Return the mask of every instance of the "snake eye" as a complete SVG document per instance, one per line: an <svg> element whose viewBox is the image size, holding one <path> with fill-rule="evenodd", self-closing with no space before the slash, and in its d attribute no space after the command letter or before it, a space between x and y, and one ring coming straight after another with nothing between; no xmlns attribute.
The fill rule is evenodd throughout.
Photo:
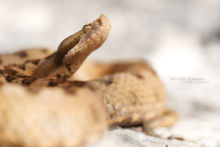
<svg viewBox="0 0 220 147"><path fill-rule="evenodd" d="M92 27L89 25L85 25L83 28L84 31L86 32L90 31Z"/></svg>

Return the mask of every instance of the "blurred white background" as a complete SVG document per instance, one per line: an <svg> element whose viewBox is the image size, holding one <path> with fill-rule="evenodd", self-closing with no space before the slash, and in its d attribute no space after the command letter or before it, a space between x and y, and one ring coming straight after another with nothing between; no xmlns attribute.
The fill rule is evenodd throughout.
<svg viewBox="0 0 220 147"><path fill-rule="evenodd" d="M193 35L200 43L205 44L218 38L220 33L220 0L160 0L139 0L135 1L131 0L92 0L82 0L78 1L74 0L40 0L36 1L32 0L0 0L0 42L1 52L20 49L29 47L38 46L50 47L55 49L62 39L80 29L85 23L89 22L98 17L101 13L105 13L110 19L112 23L112 30L108 40L102 49L96 53L96 56L101 57L104 55L108 58L112 56L125 57L141 56L146 53L154 51L157 46L166 39L172 40L176 38L185 37ZM176 36L170 36L175 35L176 32Z"/></svg>
<svg viewBox="0 0 220 147"><path fill-rule="evenodd" d="M112 25L112 29L109 37L103 46L89 57L91 59L96 59L100 60L142 58L147 59L154 66L164 82L168 92L168 102L171 108L175 109L180 115L180 120L178 124L170 130L158 130L159 133L166 134L176 134L185 138L193 141L195 145L216 146L220 144L220 127L216 124L220 124L220 77L219 79L220 70L220 0L117 0L51 0L0 0L0 52L4 53L31 47L46 47L55 49L64 38L77 31L85 24L97 18L100 14L104 13L110 18Z"/></svg>

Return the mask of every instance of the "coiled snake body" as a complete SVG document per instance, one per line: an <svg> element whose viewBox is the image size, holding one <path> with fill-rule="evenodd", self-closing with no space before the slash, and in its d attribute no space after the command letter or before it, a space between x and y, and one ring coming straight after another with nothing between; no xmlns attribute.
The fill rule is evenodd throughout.
<svg viewBox="0 0 220 147"><path fill-rule="evenodd" d="M98 19L86 25L78 32L65 39L59 46L56 52L45 49L31 49L9 54L0 54L0 119L0 146L14 146L18 145L23 146L79 146L97 139L101 136L108 126L115 126L128 127L146 124L150 128L154 128L160 126L171 126L177 119L176 114L166 108L166 95L162 83L156 73L151 66L144 61L131 61L108 63L85 62L79 70L78 69L89 54L96 49L101 46L107 37L111 27L108 19L105 15L101 15Z"/></svg>

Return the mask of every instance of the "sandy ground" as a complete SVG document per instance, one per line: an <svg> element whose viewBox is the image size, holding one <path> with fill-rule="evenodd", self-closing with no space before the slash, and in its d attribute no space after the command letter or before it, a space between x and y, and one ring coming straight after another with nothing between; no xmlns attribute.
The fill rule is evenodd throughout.
<svg viewBox="0 0 220 147"><path fill-rule="evenodd" d="M207 146L214 147L220 146L220 80L219 76L220 72L220 0L214 0L209 1L203 0L136 0L138 1L124 0L119 1L113 0L105 1L99 0L91 1L87 0L75 1L65 0L61 1L55 0L41 0L37 1L29 0L2 0L0 3L0 52L10 52L24 48L35 47L47 47L55 49L62 39L80 29L84 23L85 24L98 17L101 13L105 13L110 19L112 23L112 30L108 39L104 45L90 57L90 59L107 60L118 59L143 58L149 61L156 69L163 81L167 89L169 107L177 111L180 116L179 122L171 128L159 128L154 131L162 137L160 138L151 137L134 131L123 129L110 130L99 142L90 146L104 147L132 147L155 146L159 147L174 146ZM169 136L180 138L168 140Z"/></svg>

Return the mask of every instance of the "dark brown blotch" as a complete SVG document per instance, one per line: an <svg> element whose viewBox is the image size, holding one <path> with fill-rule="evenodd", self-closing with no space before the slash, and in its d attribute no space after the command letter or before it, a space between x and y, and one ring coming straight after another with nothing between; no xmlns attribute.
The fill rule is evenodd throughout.
<svg viewBox="0 0 220 147"><path fill-rule="evenodd" d="M106 79L108 80L104 80L105 85L109 85L113 83L113 79Z"/></svg>
<svg viewBox="0 0 220 147"><path fill-rule="evenodd" d="M26 69L25 64L21 64L23 65L18 66L21 70L25 70Z"/></svg>
<svg viewBox="0 0 220 147"><path fill-rule="evenodd" d="M22 77L23 79L22 84L26 86L30 85L32 83L37 79L33 78L35 77L26 76Z"/></svg>
<svg viewBox="0 0 220 147"><path fill-rule="evenodd" d="M38 65L38 64L40 60L36 59L38 60L32 60L32 62L34 65Z"/></svg>
<svg viewBox="0 0 220 147"><path fill-rule="evenodd" d="M12 76L6 76L6 78L5 78L7 82L10 82L16 79Z"/></svg>
<svg viewBox="0 0 220 147"><path fill-rule="evenodd" d="M65 65L68 71L71 71L71 68L69 64L67 64Z"/></svg>
<svg viewBox="0 0 220 147"><path fill-rule="evenodd" d="M135 75L138 79L143 79L144 78L141 74L137 73L133 75Z"/></svg>
<svg viewBox="0 0 220 147"><path fill-rule="evenodd" d="M5 72L10 75L14 75L18 72L12 69L7 68L6 67Z"/></svg>
<svg viewBox="0 0 220 147"><path fill-rule="evenodd" d="M81 81L73 81L73 85L79 87L83 87L87 84L85 82Z"/></svg>
<svg viewBox="0 0 220 147"><path fill-rule="evenodd" d="M25 63L26 64L31 62L31 60L26 60Z"/></svg>
<svg viewBox="0 0 220 147"><path fill-rule="evenodd" d="M48 86L52 87L57 85L58 83L52 80L50 80L48 84Z"/></svg>
<svg viewBox="0 0 220 147"><path fill-rule="evenodd" d="M23 58L26 57L27 57L27 52L25 51L21 51L17 53L19 57Z"/></svg>
<svg viewBox="0 0 220 147"><path fill-rule="evenodd" d="M59 74L56 74L57 79L60 79L61 77L62 76L58 73Z"/></svg>

